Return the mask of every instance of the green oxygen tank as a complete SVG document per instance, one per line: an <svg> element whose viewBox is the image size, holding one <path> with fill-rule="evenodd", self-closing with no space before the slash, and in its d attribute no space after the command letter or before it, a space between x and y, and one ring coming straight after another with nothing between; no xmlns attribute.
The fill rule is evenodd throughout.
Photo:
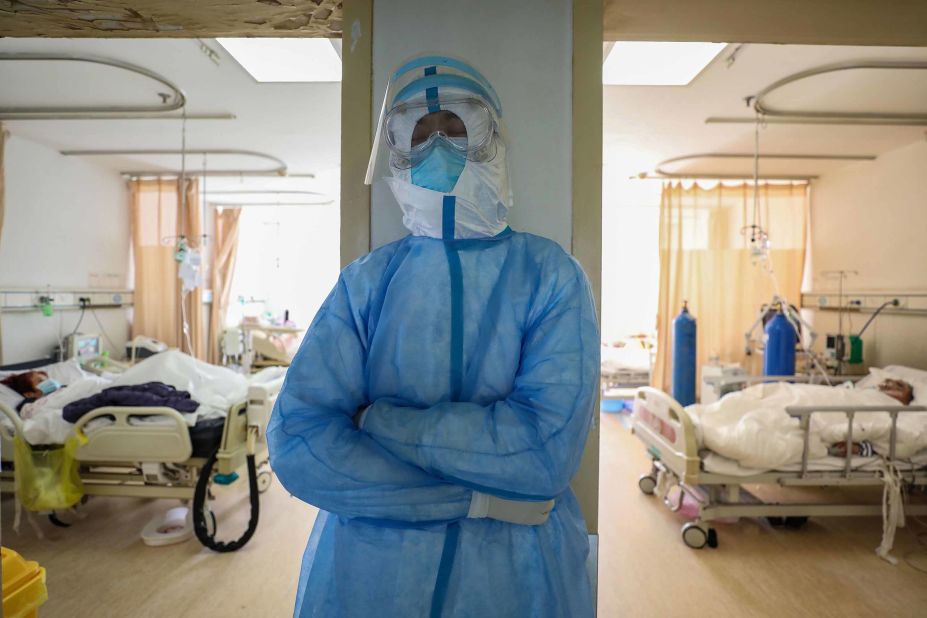
<svg viewBox="0 0 927 618"><path fill-rule="evenodd" d="M863 341L858 335L849 335L850 351L848 361L849 364L861 364L863 361Z"/></svg>

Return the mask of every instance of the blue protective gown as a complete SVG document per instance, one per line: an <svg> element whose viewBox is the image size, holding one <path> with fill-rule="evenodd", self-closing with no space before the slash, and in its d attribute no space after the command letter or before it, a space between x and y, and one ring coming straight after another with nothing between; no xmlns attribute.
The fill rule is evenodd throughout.
<svg viewBox="0 0 927 618"><path fill-rule="evenodd" d="M508 229L492 239L453 241L410 236L381 248L348 266L315 318L289 370L267 430L272 467L289 493L321 509L303 558L295 616L400 617L592 617L593 601L586 566L588 539L583 519L569 484L578 467L592 419L599 374L599 336L589 284L578 263L550 240ZM536 500L556 498L555 508L543 526L521 526L488 519L466 519L473 490L513 499ZM358 410L370 405L361 430L352 419Z"/></svg>

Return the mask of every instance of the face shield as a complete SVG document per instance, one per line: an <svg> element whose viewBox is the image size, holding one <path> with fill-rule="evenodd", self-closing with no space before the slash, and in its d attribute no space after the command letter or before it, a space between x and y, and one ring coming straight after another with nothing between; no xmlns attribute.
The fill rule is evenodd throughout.
<svg viewBox="0 0 927 618"><path fill-rule="evenodd" d="M426 160L438 148L445 159L459 160L461 169L466 162L485 163L492 162L504 146L505 138L501 120L501 107L494 89L482 75L464 62L451 58L436 56L425 56L408 61L392 74L381 108L365 182L369 185L378 178L402 176Z"/></svg>

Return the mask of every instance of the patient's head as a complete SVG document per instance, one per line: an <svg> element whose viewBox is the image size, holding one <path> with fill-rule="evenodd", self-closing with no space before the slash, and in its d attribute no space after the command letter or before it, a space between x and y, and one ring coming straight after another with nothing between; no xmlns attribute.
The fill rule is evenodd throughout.
<svg viewBox="0 0 927 618"><path fill-rule="evenodd" d="M26 372L10 376L0 381L0 384L7 386L23 397L34 399L42 397L44 393L37 386L48 379L48 374L43 371L28 371Z"/></svg>
<svg viewBox="0 0 927 618"><path fill-rule="evenodd" d="M896 379L885 379L878 387L880 391L896 399L904 405L909 405L913 399L913 386L904 381Z"/></svg>

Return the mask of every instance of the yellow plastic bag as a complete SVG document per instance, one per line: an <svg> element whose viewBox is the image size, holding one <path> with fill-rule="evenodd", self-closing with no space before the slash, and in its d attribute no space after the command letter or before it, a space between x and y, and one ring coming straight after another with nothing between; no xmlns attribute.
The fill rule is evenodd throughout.
<svg viewBox="0 0 927 618"><path fill-rule="evenodd" d="M70 436L64 445L42 446L33 447L17 435L14 439L15 482L17 495L23 507L31 511L49 511L66 509L77 503L85 493L79 474L79 464L75 456L81 438L75 436Z"/></svg>

